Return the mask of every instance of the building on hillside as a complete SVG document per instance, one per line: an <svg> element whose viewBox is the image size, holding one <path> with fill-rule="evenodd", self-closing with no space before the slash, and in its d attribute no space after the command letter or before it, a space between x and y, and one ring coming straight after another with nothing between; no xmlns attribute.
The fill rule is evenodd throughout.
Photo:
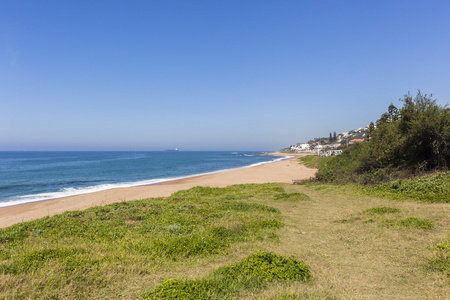
<svg viewBox="0 0 450 300"><path fill-rule="evenodd" d="M294 146L291 146L291 151L296 152L306 152L311 150L310 147L311 146L307 143L298 143Z"/></svg>
<svg viewBox="0 0 450 300"><path fill-rule="evenodd" d="M339 143L332 143L334 144L329 144L328 147L331 148L336 148L342 145Z"/></svg>
<svg viewBox="0 0 450 300"><path fill-rule="evenodd" d="M334 156L342 154L342 150L327 150L329 151L325 151L321 153L319 153L319 156L322 157Z"/></svg>
<svg viewBox="0 0 450 300"><path fill-rule="evenodd" d="M316 145L314 148L314 152L319 153L325 148L324 146L319 144L320 145Z"/></svg>
<svg viewBox="0 0 450 300"><path fill-rule="evenodd" d="M349 145L352 145L358 143L364 142L365 139L363 138L359 138L361 139L353 139L349 141Z"/></svg>

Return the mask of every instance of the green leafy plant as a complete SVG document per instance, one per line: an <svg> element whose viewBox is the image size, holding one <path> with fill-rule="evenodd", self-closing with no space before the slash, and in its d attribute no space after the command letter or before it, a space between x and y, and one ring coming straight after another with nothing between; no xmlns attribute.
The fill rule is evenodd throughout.
<svg viewBox="0 0 450 300"><path fill-rule="evenodd" d="M304 281L309 280L311 276L308 267L302 262L293 258L288 258L274 253L257 251L257 253L252 255L237 263L222 267L218 269L211 274L210 279L178 280L170 279L166 280L154 290L144 295L144 298L153 299L210 299L214 296L217 299L228 299L236 297L244 290L258 290L266 286L268 282L279 281Z"/></svg>
<svg viewBox="0 0 450 300"><path fill-rule="evenodd" d="M413 178L408 180L400 179L385 183L383 183L370 187L366 187L365 189L369 194L385 196L401 199L414 199L425 202L442 202L446 203L450 202L450 173L446 172L439 172L434 174Z"/></svg>
<svg viewBox="0 0 450 300"><path fill-rule="evenodd" d="M286 258L283 256L272 253L259 251L255 254L250 256L243 260L235 264L228 266L226 266L218 270L218 274L225 276L225 277L237 279L241 276L250 276L260 278L268 281L272 281L276 280L280 281L293 280L306 280L310 278L310 272L307 266L301 261L291 258Z"/></svg>

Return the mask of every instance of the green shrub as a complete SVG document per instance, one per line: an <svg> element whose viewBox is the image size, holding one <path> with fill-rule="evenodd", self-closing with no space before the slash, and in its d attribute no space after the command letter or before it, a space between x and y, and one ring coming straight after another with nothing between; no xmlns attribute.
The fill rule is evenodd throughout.
<svg viewBox="0 0 450 300"><path fill-rule="evenodd" d="M242 276L250 276L260 278L269 281L280 280L278 281L295 280L306 280L310 278L310 272L307 266L301 261L291 258L285 258L284 256L266 252L258 252L255 254L250 256L238 263L220 268L217 272L219 274L226 277L236 279Z"/></svg>
<svg viewBox="0 0 450 300"><path fill-rule="evenodd" d="M366 189L369 193L383 195L398 195L404 198L410 198L426 202L443 202L447 203L450 202L450 173L446 172L441 172L430 175L427 175L407 180L401 179L385 183L382 183Z"/></svg>
<svg viewBox="0 0 450 300"><path fill-rule="evenodd" d="M446 170L450 169L450 107L437 105L436 101L418 92L414 99L409 93L402 99L403 107L398 109L392 104L388 107L388 112L382 114L376 125L372 123L369 129L370 139L363 143L353 145L344 150L342 155L332 157L321 166L316 174L316 180L331 183L344 183L375 184L381 182L385 182L400 178L407 178L413 175L421 174L425 171ZM305 161L310 162L308 157Z"/></svg>
<svg viewBox="0 0 450 300"><path fill-rule="evenodd" d="M211 279L181 280L170 279L166 280L154 290L144 295L144 298L151 299L228 299L237 297L239 293L245 290L251 290L256 291L266 286L267 282L299 280L304 281L310 279L310 272L307 266L302 262L293 258L285 258L284 256L273 253L258 251L256 254L252 255L237 263L227 266L218 269L211 274Z"/></svg>
<svg viewBox="0 0 450 300"><path fill-rule="evenodd" d="M149 293L144 295L144 298L155 299L190 299L195 300L212 299L214 295L217 295L217 289L213 281L203 279L191 280L180 280L168 279L163 282L160 286L153 291Z"/></svg>

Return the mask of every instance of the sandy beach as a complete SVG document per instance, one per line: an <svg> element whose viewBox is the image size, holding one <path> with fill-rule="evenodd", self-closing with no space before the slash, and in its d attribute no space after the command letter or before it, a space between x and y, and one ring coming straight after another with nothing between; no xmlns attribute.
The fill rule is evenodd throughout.
<svg viewBox="0 0 450 300"><path fill-rule="evenodd" d="M166 197L177 191L191 188L197 186L223 187L236 184L259 183L267 183L271 182L290 183L294 180L303 179L307 179L315 174L315 170L306 167L298 163L298 157L306 155L304 154L296 154L294 158L262 165L221 172L165 182L157 185L129 187L127 188L117 188L103 191L80 195L0 208L0 228L6 227L14 224L57 214L67 211L82 210L90 207L125 201L156 197ZM274 155L279 155L283 156L285 154L274 153Z"/></svg>

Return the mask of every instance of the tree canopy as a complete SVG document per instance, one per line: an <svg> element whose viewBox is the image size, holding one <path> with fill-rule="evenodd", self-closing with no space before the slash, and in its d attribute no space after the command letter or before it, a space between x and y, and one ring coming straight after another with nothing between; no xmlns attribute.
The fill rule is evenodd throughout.
<svg viewBox="0 0 450 300"><path fill-rule="evenodd" d="M404 105L399 109L392 104L388 108L387 112L383 113L376 123L369 126L369 138L367 142L352 146L344 151L343 155L333 158L317 175L318 179L328 181L358 181L364 183L369 183L387 180L433 170L448 170L450 163L450 110L447 105L441 106L429 96L418 91L417 95L413 98L409 92L400 100Z"/></svg>

